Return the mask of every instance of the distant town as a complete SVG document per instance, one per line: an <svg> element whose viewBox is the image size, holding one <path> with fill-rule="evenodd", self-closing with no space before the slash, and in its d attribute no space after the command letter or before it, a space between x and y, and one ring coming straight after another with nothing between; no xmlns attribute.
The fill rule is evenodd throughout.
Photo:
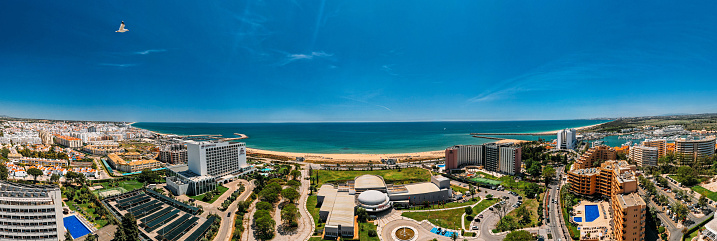
<svg viewBox="0 0 717 241"><path fill-rule="evenodd" d="M713 115L627 118L585 128L556 130L553 138L531 141L507 139L480 145L453 145L445 148L443 157L416 160L385 158L379 163L327 163L311 160L311 156L271 155L248 152L246 145L252 139L238 133L232 138L215 135L166 135L138 128L124 122L63 121L2 118L0 142L0 201L2 208L0 239L5 240L382 240L668 240L717 239L717 221L713 220L717 197L717 156Z"/></svg>

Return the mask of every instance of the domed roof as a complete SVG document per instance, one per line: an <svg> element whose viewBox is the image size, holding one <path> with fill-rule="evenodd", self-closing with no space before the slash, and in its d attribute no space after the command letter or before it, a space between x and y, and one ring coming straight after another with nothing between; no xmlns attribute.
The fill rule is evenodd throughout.
<svg viewBox="0 0 717 241"><path fill-rule="evenodd" d="M369 190L364 192L359 195L358 199L361 204L368 205L378 205L384 203L387 199L387 195L379 191L373 190Z"/></svg>

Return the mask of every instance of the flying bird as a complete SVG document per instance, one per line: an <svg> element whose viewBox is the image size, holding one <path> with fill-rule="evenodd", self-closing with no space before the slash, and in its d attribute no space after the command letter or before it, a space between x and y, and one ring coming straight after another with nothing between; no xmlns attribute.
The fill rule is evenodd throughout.
<svg viewBox="0 0 717 241"><path fill-rule="evenodd" d="M125 29L125 23L122 21L120 26L118 30L114 32L118 32L120 33L130 31L127 29Z"/></svg>

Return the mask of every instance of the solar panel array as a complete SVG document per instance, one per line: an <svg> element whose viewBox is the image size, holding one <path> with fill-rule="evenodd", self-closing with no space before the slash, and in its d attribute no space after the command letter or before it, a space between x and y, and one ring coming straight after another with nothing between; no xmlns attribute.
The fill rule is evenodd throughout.
<svg viewBox="0 0 717 241"><path fill-rule="evenodd" d="M145 224L146 228L145 229L148 233L153 231L158 228L164 224L165 224L172 221L173 219L177 217L180 211L175 209L169 213L166 214L158 218L157 219Z"/></svg>
<svg viewBox="0 0 717 241"><path fill-rule="evenodd" d="M178 227L174 228L173 230L168 233L164 235L162 235L165 240L174 241L178 239L191 229L192 227L196 225L197 221L200 218L196 217L192 217L191 219L187 220Z"/></svg>
<svg viewBox="0 0 717 241"><path fill-rule="evenodd" d="M200 241L211 226L214 222L216 218L215 217L211 217L203 223L200 227L187 237L184 241Z"/></svg>

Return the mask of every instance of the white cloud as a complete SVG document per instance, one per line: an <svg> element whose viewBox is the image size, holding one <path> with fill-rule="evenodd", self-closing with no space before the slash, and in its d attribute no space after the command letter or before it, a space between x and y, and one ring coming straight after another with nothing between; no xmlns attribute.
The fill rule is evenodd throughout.
<svg viewBox="0 0 717 241"><path fill-rule="evenodd" d="M281 66L300 60L311 60L315 58L326 58L331 57L335 54L326 53L322 51L318 52L312 52L308 54L289 54L285 60L280 63Z"/></svg>
<svg viewBox="0 0 717 241"><path fill-rule="evenodd" d="M166 50L164 49L150 49L142 51L134 52L134 54L142 55L146 55L152 53L166 52Z"/></svg>
<svg viewBox="0 0 717 241"><path fill-rule="evenodd" d="M101 63L98 65L102 66L117 67L121 68L130 67L136 66L138 64L123 64L107 63Z"/></svg>

